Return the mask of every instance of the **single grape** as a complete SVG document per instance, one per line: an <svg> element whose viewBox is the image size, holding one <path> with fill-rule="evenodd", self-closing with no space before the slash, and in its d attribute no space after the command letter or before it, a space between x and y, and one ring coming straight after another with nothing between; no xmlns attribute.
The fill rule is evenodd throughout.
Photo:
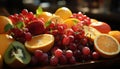
<svg viewBox="0 0 120 69"><path fill-rule="evenodd" d="M67 59L65 55L63 55L60 57L59 58L60 65L61 64L63 65L66 64L68 60Z"/></svg>
<svg viewBox="0 0 120 69"><path fill-rule="evenodd" d="M76 60L74 56L70 57L72 58L69 58L69 63L71 64L75 64L76 62Z"/></svg>
<svg viewBox="0 0 120 69"><path fill-rule="evenodd" d="M93 59L99 59L100 58L100 54L99 53L94 51L92 54Z"/></svg>
<svg viewBox="0 0 120 69"><path fill-rule="evenodd" d="M50 59L50 65L56 66L57 65L58 65L59 60L56 56L52 56Z"/></svg>
<svg viewBox="0 0 120 69"><path fill-rule="evenodd" d="M23 15L25 15L29 12L28 11L27 9L23 9L22 12Z"/></svg>
<svg viewBox="0 0 120 69"><path fill-rule="evenodd" d="M71 58L73 56L73 52L71 50L67 50L65 53L65 55L67 58Z"/></svg>
<svg viewBox="0 0 120 69"><path fill-rule="evenodd" d="M43 51L39 50L35 50L34 55L39 61L39 57L40 59L43 54Z"/></svg>
<svg viewBox="0 0 120 69"><path fill-rule="evenodd" d="M61 49L57 49L57 51L56 49L54 53L55 55L55 56L59 58L60 57L63 55L63 51Z"/></svg>
<svg viewBox="0 0 120 69"><path fill-rule="evenodd" d="M90 54L90 50L89 47L83 47L82 50L83 55L89 55Z"/></svg>
<svg viewBox="0 0 120 69"><path fill-rule="evenodd" d="M75 51L77 49L77 45L74 43L70 43L69 48L70 50Z"/></svg>
<svg viewBox="0 0 120 69"><path fill-rule="evenodd" d="M39 59L39 64L40 62L43 66L44 65L48 64L48 54L47 53L43 53L43 55L41 55Z"/></svg>
<svg viewBox="0 0 120 69"><path fill-rule="evenodd" d="M32 39L32 36L30 32L25 32L24 35L25 33L25 37L26 41L28 41Z"/></svg>
<svg viewBox="0 0 120 69"><path fill-rule="evenodd" d="M66 45L70 44L70 38L68 37L64 37L62 41L62 44L66 46Z"/></svg>
<svg viewBox="0 0 120 69"><path fill-rule="evenodd" d="M35 66L38 64L38 61L35 56L32 56L31 58L30 65Z"/></svg>

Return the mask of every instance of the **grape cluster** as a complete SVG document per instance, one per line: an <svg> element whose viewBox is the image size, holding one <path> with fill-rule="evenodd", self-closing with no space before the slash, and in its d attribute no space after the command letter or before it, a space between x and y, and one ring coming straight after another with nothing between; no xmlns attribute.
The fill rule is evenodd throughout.
<svg viewBox="0 0 120 69"><path fill-rule="evenodd" d="M74 14L70 17L75 18L76 18L80 20L80 23L84 24L82 25L87 25L87 26L91 24L90 18L85 15L84 15L80 12L76 13L72 13Z"/></svg>
<svg viewBox="0 0 120 69"><path fill-rule="evenodd" d="M37 18L32 12L28 12L28 10L27 9L23 9L21 13L17 14L15 13L14 15L10 15L9 17L14 25L14 26L11 30L10 28L9 34L13 36L14 39L23 43L26 41L27 41L31 40L32 36L39 35L39 34L43 34L45 29L44 24L44 20L42 19Z"/></svg>
<svg viewBox="0 0 120 69"><path fill-rule="evenodd" d="M73 64L77 62L90 61L88 60L94 59L98 59L99 57L99 53L96 52L93 47L94 46L92 40L86 36L85 37L85 33L83 29L83 25L80 23L78 23L78 24L71 27L72 28L67 28L67 26L65 24L55 23L51 21L50 25L46 28L46 33L48 33L54 35L55 39L55 43L53 47L50 52L51 52L50 64L53 65L63 64L67 64L68 63Z"/></svg>
<svg viewBox="0 0 120 69"><path fill-rule="evenodd" d="M21 13L17 14L16 12L14 15L10 15L9 18L11 19L12 23L17 24L15 23L21 22L25 22L23 23L27 24L36 19L36 18L32 12L28 12L28 10L27 9L23 9Z"/></svg>

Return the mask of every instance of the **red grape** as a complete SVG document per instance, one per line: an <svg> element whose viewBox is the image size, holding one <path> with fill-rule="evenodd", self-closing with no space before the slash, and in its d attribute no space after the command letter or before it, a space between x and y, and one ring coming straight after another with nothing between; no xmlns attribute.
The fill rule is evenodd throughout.
<svg viewBox="0 0 120 69"><path fill-rule="evenodd" d="M67 59L65 55L61 55L63 56L59 57L59 60L60 64L64 65L65 64L67 63Z"/></svg>
<svg viewBox="0 0 120 69"><path fill-rule="evenodd" d="M71 64L75 64L76 62L76 60L74 56L70 57L72 58L69 58L69 63Z"/></svg>
<svg viewBox="0 0 120 69"><path fill-rule="evenodd" d="M71 50L67 50L65 53L65 55L67 58L71 58L73 56L73 52Z"/></svg>
<svg viewBox="0 0 120 69"><path fill-rule="evenodd" d="M35 50L34 55L37 59L41 58L42 54L43 56L43 51L39 50Z"/></svg>
<svg viewBox="0 0 120 69"><path fill-rule="evenodd" d="M56 56L52 56L50 60L50 65L53 65L54 66L58 64L59 60Z"/></svg>
<svg viewBox="0 0 120 69"><path fill-rule="evenodd" d="M93 59L99 59L100 55L98 52L93 52L92 55Z"/></svg>
<svg viewBox="0 0 120 69"><path fill-rule="evenodd" d="M59 58L60 57L63 55L63 51L61 49L57 49L57 51L56 49L54 53L55 55L55 56Z"/></svg>
<svg viewBox="0 0 120 69"><path fill-rule="evenodd" d="M83 47L82 51L83 55L89 55L90 54L90 50L89 47Z"/></svg>
<svg viewBox="0 0 120 69"><path fill-rule="evenodd" d="M70 44L70 38L68 37L64 37L62 41L63 45L65 45L65 46L69 44Z"/></svg>

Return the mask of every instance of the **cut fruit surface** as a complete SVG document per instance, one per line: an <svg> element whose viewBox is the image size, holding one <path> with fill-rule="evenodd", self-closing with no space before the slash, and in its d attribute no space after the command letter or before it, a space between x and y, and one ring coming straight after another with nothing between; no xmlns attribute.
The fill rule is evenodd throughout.
<svg viewBox="0 0 120 69"><path fill-rule="evenodd" d="M120 50L120 46L118 41L113 37L107 34L102 34L98 36L97 36L94 41L95 46L94 44L96 50L102 55L100 56L106 57L104 58L109 58L114 56L118 54L119 54Z"/></svg>
<svg viewBox="0 0 120 69"><path fill-rule="evenodd" d="M54 43L54 36L49 34L41 34L43 35L34 36L30 41L26 41L25 44L26 48L31 52L33 53L35 50L39 50L38 49L43 51L44 52L48 52L50 50Z"/></svg>
<svg viewBox="0 0 120 69"><path fill-rule="evenodd" d="M31 58L30 54L28 52L22 43L18 42L19 41L15 41L11 43L5 52L4 57L3 57L6 64L11 67L14 68L20 68L25 66L30 62Z"/></svg>
<svg viewBox="0 0 120 69"><path fill-rule="evenodd" d="M85 30L85 35L93 40L99 35L103 33L101 33L99 31L92 27L88 26L83 26L84 32Z"/></svg>

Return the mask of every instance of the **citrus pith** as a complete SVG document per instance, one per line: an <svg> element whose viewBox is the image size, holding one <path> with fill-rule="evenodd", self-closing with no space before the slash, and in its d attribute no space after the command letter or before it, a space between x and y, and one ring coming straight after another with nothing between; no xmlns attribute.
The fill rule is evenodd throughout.
<svg viewBox="0 0 120 69"><path fill-rule="evenodd" d="M30 41L26 41L25 44L25 45L29 52L30 51L32 53L34 53L35 50L42 50L44 52L48 52L50 50L54 43L54 36L49 34L41 34L43 35L34 36Z"/></svg>
<svg viewBox="0 0 120 69"><path fill-rule="evenodd" d="M100 56L102 56L106 58L108 58L112 57L116 55L120 52L120 46L118 41L113 37L107 34L102 34L98 36L97 36L94 41L95 46L94 44L95 49L102 55Z"/></svg>

